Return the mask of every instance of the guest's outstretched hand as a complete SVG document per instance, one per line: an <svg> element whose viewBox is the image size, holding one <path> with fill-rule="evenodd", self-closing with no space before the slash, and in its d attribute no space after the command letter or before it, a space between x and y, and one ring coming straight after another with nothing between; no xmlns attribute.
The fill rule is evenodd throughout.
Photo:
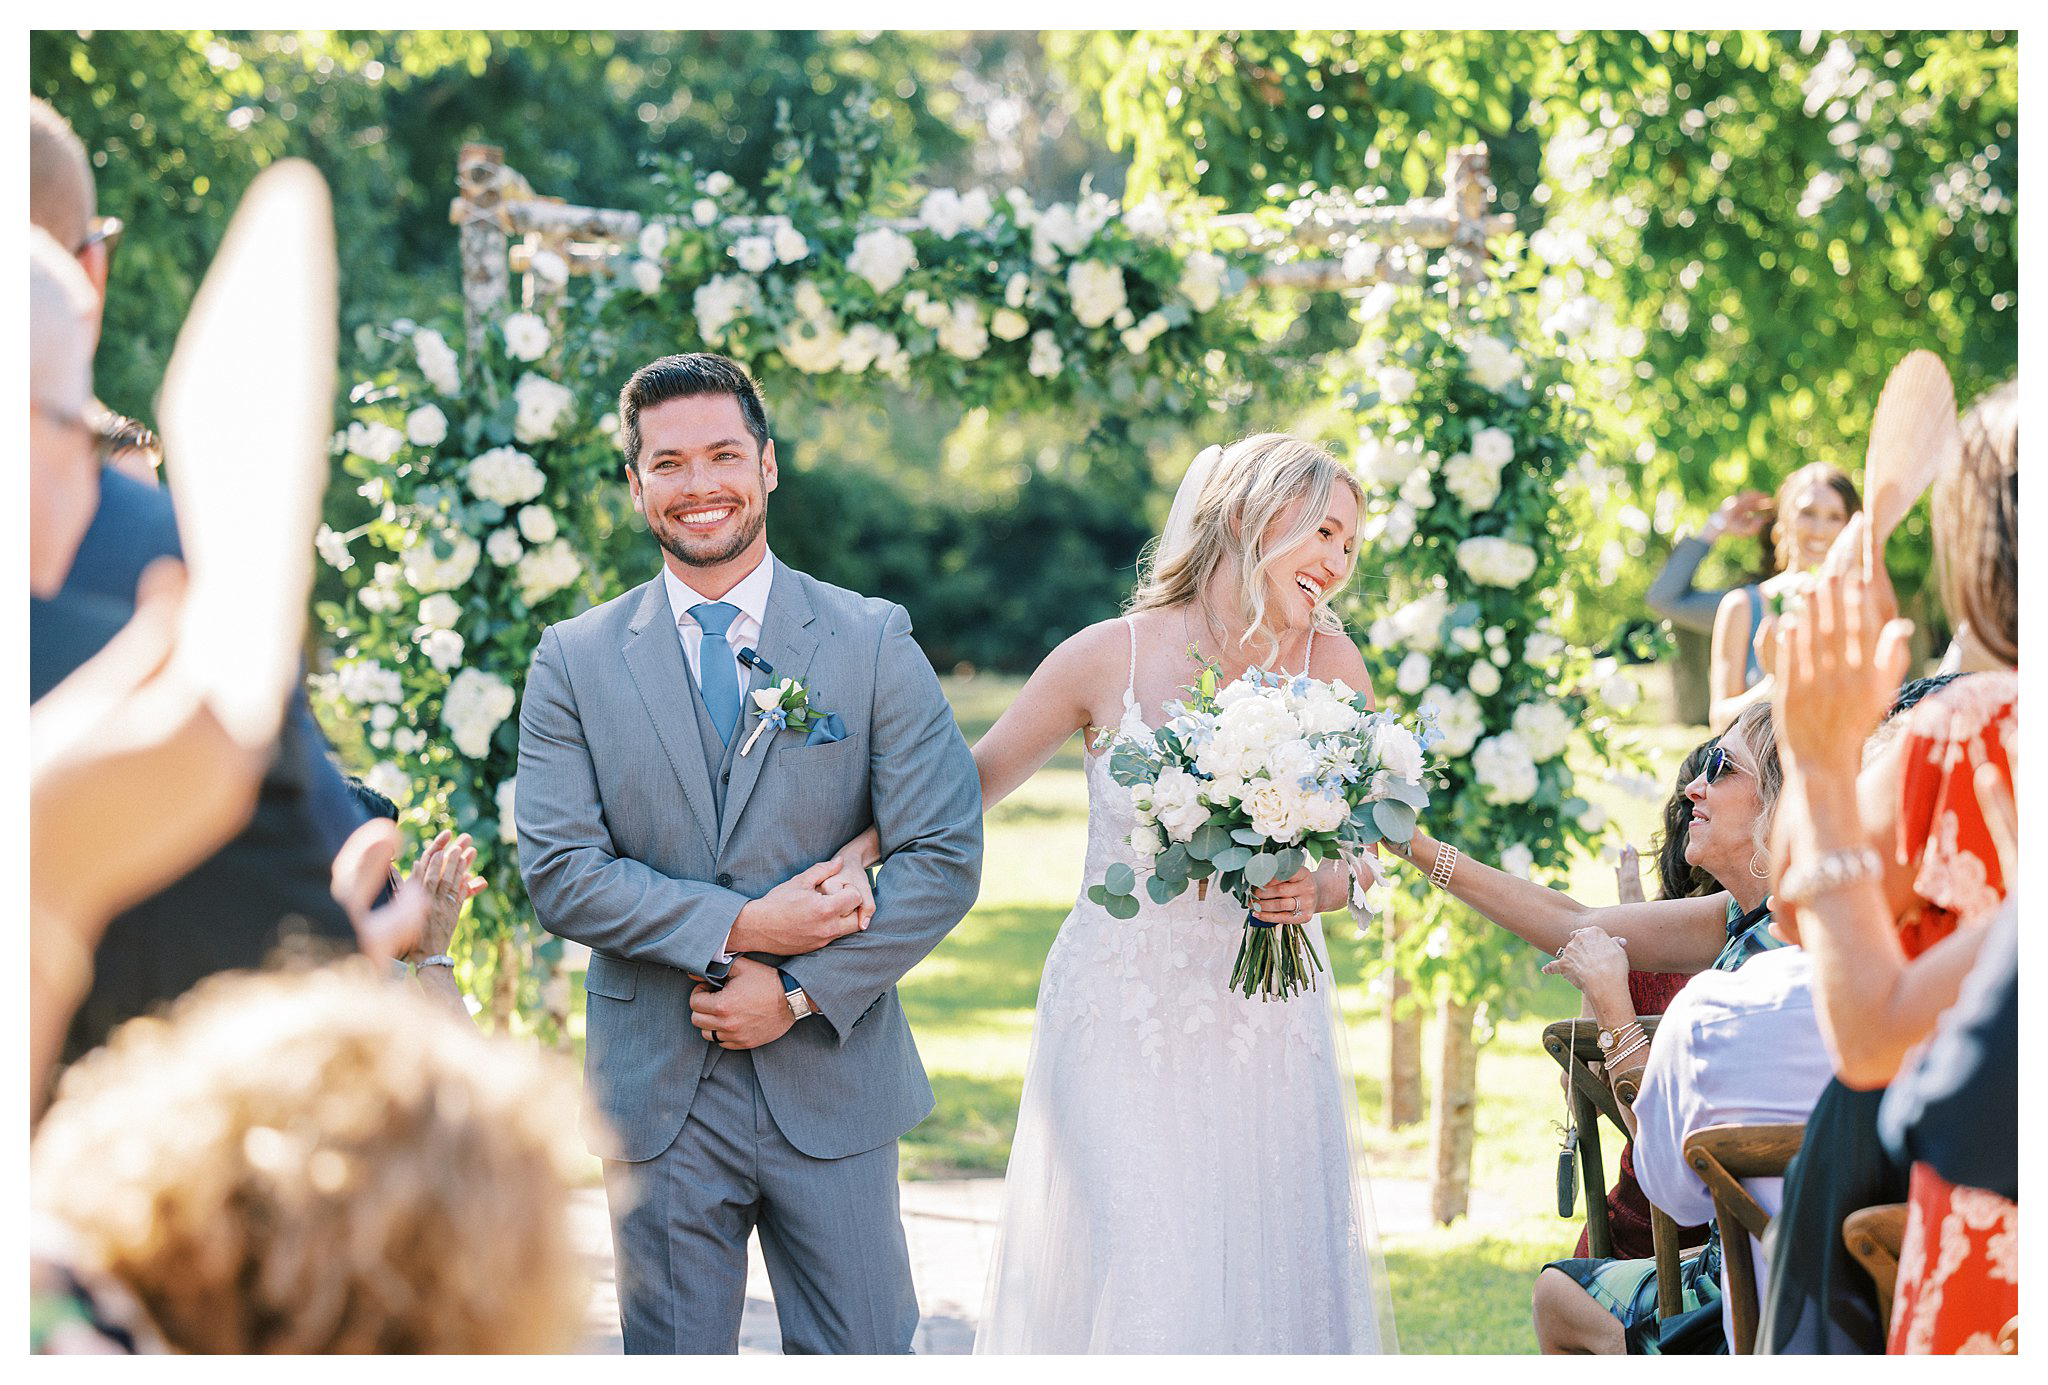
<svg viewBox="0 0 2048 1385"><path fill-rule="evenodd" d="M429 909L426 893L416 881L403 882L381 908L372 906L391 876L391 868L402 842L397 823L381 817L366 821L351 834L337 854L332 869L331 892L354 926L360 950L367 956L386 961L403 958L417 946Z"/></svg>

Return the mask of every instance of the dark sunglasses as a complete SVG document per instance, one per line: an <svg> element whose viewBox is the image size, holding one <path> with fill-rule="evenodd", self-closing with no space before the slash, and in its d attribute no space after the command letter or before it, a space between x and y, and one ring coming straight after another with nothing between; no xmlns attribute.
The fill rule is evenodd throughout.
<svg viewBox="0 0 2048 1385"><path fill-rule="evenodd" d="M120 242L125 229L123 221L117 216L94 217L89 224L86 236L74 250L74 255L81 253L93 245L104 243L107 255L111 259Z"/></svg>
<svg viewBox="0 0 2048 1385"><path fill-rule="evenodd" d="M1710 785L1718 781L1724 773L1732 770L1737 773L1742 772L1723 747L1717 745L1711 753L1702 773L1706 783Z"/></svg>

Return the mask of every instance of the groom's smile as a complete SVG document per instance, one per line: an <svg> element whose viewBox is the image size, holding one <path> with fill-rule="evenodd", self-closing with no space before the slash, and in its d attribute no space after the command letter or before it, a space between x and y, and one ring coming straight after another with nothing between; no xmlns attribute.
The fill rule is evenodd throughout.
<svg viewBox="0 0 2048 1385"><path fill-rule="evenodd" d="M677 397L643 409L639 417L641 448L637 466L628 471L634 504L680 577L686 574L693 588L715 598L756 566L764 552L767 496L778 480L772 440L762 445L753 438L736 400L728 394Z"/></svg>

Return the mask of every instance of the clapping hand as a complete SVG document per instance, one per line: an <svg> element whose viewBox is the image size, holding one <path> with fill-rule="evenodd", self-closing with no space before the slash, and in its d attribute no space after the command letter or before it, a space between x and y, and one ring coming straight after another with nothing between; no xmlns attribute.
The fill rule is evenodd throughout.
<svg viewBox="0 0 2048 1385"><path fill-rule="evenodd" d="M1710 543L1725 535L1749 537L1760 533L1769 521L1773 505L1773 499L1762 491L1744 490L1730 496L1721 504L1703 527L1702 536Z"/></svg>
<svg viewBox="0 0 2048 1385"><path fill-rule="evenodd" d="M464 904L487 887L487 880L470 875L478 854L470 836L443 829L423 851L408 879L422 888L429 906L418 943L405 960L414 963L449 951Z"/></svg>
<svg viewBox="0 0 2048 1385"><path fill-rule="evenodd" d="M1646 900L1642 886L1639 854L1632 844L1624 843L1620 850L1616 868L1618 903L1641 903Z"/></svg>
<svg viewBox="0 0 2048 1385"><path fill-rule="evenodd" d="M429 899L418 881L403 882L381 908L372 905L391 877L391 867L402 842L398 824L382 817L363 822L347 839L332 865L331 894L344 910L356 931L359 949L367 956L386 961L405 957L418 943L429 912Z"/></svg>

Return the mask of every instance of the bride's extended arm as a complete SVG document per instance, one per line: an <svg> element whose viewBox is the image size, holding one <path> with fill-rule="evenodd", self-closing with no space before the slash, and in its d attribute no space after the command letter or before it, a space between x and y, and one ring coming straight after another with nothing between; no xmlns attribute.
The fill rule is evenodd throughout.
<svg viewBox="0 0 2048 1385"><path fill-rule="evenodd" d="M1612 937L1625 939L1630 963L1635 969L1692 974L1711 966L1725 942L1726 894L1589 908L1559 890L1546 888L1460 854L1452 868L1448 892L1505 930L1554 956L1579 928L1599 927ZM1418 830L1407 845L1388 847L1428 875L1446 846Z"/></svg>
<svg viewBox="0 0 2048 1385"><path fill-rule="evenodd" d="M1026 781L1077 731L1092 725L1091 701L1103 685L1105 668L1128 666L1130 637L1122 620L1098 623L1068 638L1045 658L1007 709L971 750L979 773L984 813ZM879 859L879 840L872 827L835 854L844 871L866 871Z"/></svg>

